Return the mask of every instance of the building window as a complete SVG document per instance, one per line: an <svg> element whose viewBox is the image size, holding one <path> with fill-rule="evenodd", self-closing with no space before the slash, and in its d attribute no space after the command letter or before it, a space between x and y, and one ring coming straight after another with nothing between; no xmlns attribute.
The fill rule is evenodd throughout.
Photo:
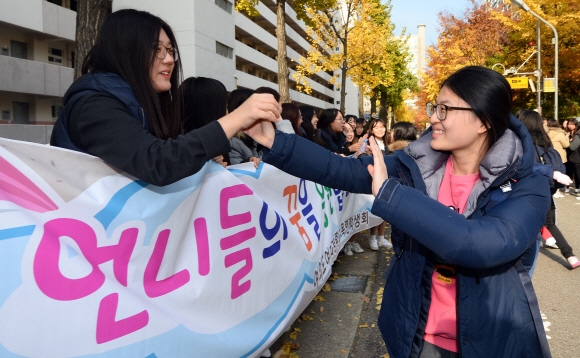
<svg viewBox="0 0 580 358"><path fill-rule="evenodd" d="M216 53L220 54L221 55L230 59L233 59L233 48L227 46L221 43L216 41Z"/></svg>
<svg viewBox="0 0 580 358"><path fill-rule="evenodd" d="M2 110L1 117L2 120L9 121L10 119L10 110Z"/></svg>
<svg viewBox="0 0 580 358"><path fill-rule="evenodd" d="M77 1L75 0L71 0L70 5L70 10L71 10L76 12L77 10Z"/></svg>
<svg viewBox="0 0 580 358"><path fill-rule="evenodd" d="M0 55L7 56L9 56L9 51L7 46L5 46L0 49Z"/></svg>
<svg viewBox="0 0 580 358"><path fill-rule="evenodd" d="M62 0L46 0L49 2L59 6L62 6Z"/></svg>
<svg viewBox="0 0 580 358"><path fill-rule="evenodd" d="M29 103L25 102L13 102L14 123L17 124L29 124Z"/></svg>
<svg viewBox="0 0 580 358"><path fill-rule="evenodd" d="M48 47L48 55L49 53L48 60L50 62L62 64L62 60L63 50Z"/></svg>
<svg viewBox="0 0 580 358"><path fill-rule="evenodd" d="M58 118L60 115L63 108L62 106L57 105L53 105L52 107L51 105L51 110L52 118Z"/></svg>
<svg viewBox="0 0 580 358"><path fill-rule="evenodd" d="M215 0L215 4L230 14L232 14L232 5L229 1L225 0Z"/></svg>
<svg viewBox="0 0 580 358"><path fill-rule="evenodd" d="M24 59L28 59L27 52L27 43L12 40L10 41L11 47L11 51L12 57Z"/></svg>

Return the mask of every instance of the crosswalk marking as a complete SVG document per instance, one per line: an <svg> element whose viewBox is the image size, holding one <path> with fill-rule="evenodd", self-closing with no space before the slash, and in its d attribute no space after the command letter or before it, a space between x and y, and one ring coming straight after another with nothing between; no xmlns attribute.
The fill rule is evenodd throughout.
<svg viewBox="0 0 580 358"><path fill-rule="evenodd" d="M543 324L545 332L549 332L550 331L549 327L551 326L551 322L547 321L547 316L543 313L541 311L541 315L543 322ZM546 334L547 339L550 340L551 338L550 336Z"/></svg>

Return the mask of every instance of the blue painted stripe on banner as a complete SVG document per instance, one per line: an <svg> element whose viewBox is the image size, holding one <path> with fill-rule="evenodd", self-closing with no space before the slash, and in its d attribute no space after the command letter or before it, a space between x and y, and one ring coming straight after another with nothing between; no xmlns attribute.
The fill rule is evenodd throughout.
<svg viewBox="0 0 580 358"><path fill-rule="evenodd" d="M248 170L234 169L226 169L229 171L233 174L244 175L253 177L257 179L259 179L260 176L264 165L264 162L260 162L255 172L247 171Z"/></svg>
<svg viewBox="0 0 580 358"><path fill-rule="evenodd" d="M294 304L302 290L302 288L306 282L311 284L314 282L312 278L305 273L303 279L292 300L284 313L280 318L267 333L263 339L249 352L242 356L242 358L245 358L250 356L258 350L267 340L271 336L275 330L282 322L288 314L290 310L294 305Z"/></svg>
<svg viewBox="0 0 580 358"><path fill-rule="evenodd" d="M29 236L33 233L36 226L37 225L30 225L28 226L19 227L8 229L0 230L0 240L5 240L20 237Z"/></svg>
<svg viewBox="0 0 580 358"><path fill-rule="evenodd" d="M111 223L119 214L122 210L128 200L136 193L140 190L148 185L145 181L137 180L127 185L121 189L116 193L113 196L104 208L100 212L95 215L95 218L107 229Z"/></svg>

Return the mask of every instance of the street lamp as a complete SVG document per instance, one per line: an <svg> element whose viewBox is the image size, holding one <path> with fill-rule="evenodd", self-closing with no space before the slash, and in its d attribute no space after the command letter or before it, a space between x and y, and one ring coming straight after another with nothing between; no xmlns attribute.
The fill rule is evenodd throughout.
<svg viewBox="0 0 580 358"><path fill-rule="evenodd" d="M530 9L528 5L521 0L511 0L512 4L521 9L530 13L541 21L546 24L551 28L554 33L555 39L554 37L555 51L555 72L554 76L555 82L555 89L554 112L554 118L558 121L558 35L557 31L554 26L553 26L548 22Z"/></svg>

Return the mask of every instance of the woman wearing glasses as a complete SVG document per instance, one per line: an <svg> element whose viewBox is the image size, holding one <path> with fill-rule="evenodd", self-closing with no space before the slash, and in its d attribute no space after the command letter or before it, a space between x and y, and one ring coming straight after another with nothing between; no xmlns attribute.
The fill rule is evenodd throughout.
<svg viewBox="0 0 580 358"><path fill-rule="evenodd" d="M502 75L482 67L466 67L452 74L443 84L435 102L426 105L432 127L420 138L392 156L383 156L375 142L369 139L374 157L354 159L335 156L301 139L273 132L261 123L247 132L270 150L262 159L291 174L335 188L353 192L372 193L376 196L372 212L392 224L392 242L395 254L390 263L378 323L391 357L549 357L550 353L541 319L537 301L528 273L535 254L536 240L550 203L549 179L533 172L534 146L526 128L511 114L511 89Z"/></svg>
<svg viewBox="0 0 580 358"><path fill-rule="evenodd" d="M183 134L178 87L182 72L178 57L179 51L172 29L162 19L143 11L129 9L116 12L108 16L101 27L96 43L84 60L82 71L83 75L72 84L64 98L64 110L54 126L51 141L52 145L91 154L140 179L155 185L167 185L195 173L201 169L207 160L229 151L229 140L237 131L254 123L257 119L276 120L280 112L280 107L271 94L254 95L235 111L199 129Z"/></svg>

